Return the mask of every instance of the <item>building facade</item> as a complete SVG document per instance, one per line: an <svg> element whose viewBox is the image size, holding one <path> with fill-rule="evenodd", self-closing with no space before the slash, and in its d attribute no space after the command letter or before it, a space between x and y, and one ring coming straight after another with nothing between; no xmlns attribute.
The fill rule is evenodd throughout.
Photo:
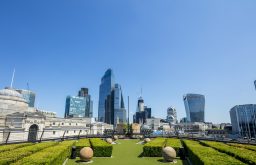
<svg viewBox="0 0 256 165"><path fill-rule="evenodd" d="M35 105L35 97L36 97L35 93L29 90L17 89L16 92L17 90L28 103L29 107L34 107Z"/></svg>
<svg viewBox="0 0 256 165"><path fill-rule="evenodd" d="M232 127L232 131L234 134L238 134L243 137L254 138L256 137L256 105L254 104L248 104L244 105L238 105L234 107L230 110L230 114Z"/></svg>
<svg viewBox="0 0 256 165"><path fill-rule="evenodd" d="M93 100L92 102L91 97L88 93L88 88L83 88L79 91L78 96L67 96L66 100L65 113L65 118L69 118L73 117L77 118L82 117L86 118L85 117L91 118L93 115Z"/></svg>
<svg viewBox="0 0 256 165"><path fill-rule="evenodd" d="M205 97L204 95L196 94L187 94L185 95L184 95L183 99L186 111L186 112L187 118L186 116L187 122L205 122Z"/></svg>
<svg viewBox="0 0 256 165"><path fill-rule="evenodd" d="M133 119L133 123L144 124L146 123L146 119L151 118L151 108L148 107L144 105L144 101L142 97L139 97L137 107L137 112L134 114Z"/></svg>
<svg viewBox="0 0 256 165"><path fill-rule="evenodd" d="M170 106L167 110L167 117L166 121L171 124L176 124L177 122L177 112L175 108L171 107Z"/></svg>
<svg viewBox="0 0 256 165"><path fill-rule="evenodd" d="M110 69L108 69L105 73L101 80L100 88L99 93L99 97L98 114L98 121L102 122L106 122L105 117L106 111L111 111L106 109L112 107L110 106L106 106L106 105L111 103L111 93L114 87L115 82L114 77L113 71Z"/></svg>
<svg viewBox="0 0 256 165"><path fill-rule="evenodd" d="M115 84L114 93L114 125L116 126L118 124L125 124L127 123L126 116L126 111L124 103L123 95L121 87L119 84Z"/></svg>
<svg viewBox="0 0 256 165"><path fill-rule="evenodd" d="M27 141L34 142L40 140L63 138L68 137L81 136L89 134L103 134L105 129L113 129L113 126L105 123L97 122L92 118L60 118L56 117L56 113L38 110L39 109L29 107L28 102L24 99L22 95L14 89L7 88L7 89L0 90L0 143L5 143Z"/></svg>

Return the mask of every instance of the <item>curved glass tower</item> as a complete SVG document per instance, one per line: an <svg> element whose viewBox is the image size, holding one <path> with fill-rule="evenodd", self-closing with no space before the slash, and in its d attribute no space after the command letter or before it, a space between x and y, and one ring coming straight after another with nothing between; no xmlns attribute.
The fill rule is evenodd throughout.
<svg viewBox="0 0 256 165"><path fill-rule="evenodd" d="M111 96L111 92L114 87L115 84L114 79L114 75L112 70L110 69L108 69L105 73L101 80L100 88L99 93L99 98L98 115L98 121L103 122L105 122L105 114L106 110L107 98Z"/></svg>
<svg viewBox="0 0 256 165"><path fill-rule="evenodd" d="M187 122L205 122L205 112L204 114L205 108L205 97L204 95L196 94L185 94L183 98L185 106L187 118Z"/></svg>

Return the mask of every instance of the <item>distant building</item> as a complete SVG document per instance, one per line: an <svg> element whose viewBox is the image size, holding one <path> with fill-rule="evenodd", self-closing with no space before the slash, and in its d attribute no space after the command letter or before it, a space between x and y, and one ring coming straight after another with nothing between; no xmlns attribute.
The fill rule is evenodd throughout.
<svg viewBox="0 0 256 165"><path fill-rule="evenodd" d="M205 122L205 97L204 95L196 94L185 94L183 98L186 111L187 119L188 122Z"/></svg>
<svg viewBox="0 0 256 165"><path fill-rule="evenodd" d="M167 119L166 120L168 123L175 124L177 123L177 113L175 108L171 107L170 106L167 110Z"/></svg>
<svg viewBox="0 0 256 165"><path fill-rule="evenodd" d="M100 88L99 93L99 97L98 114L98 121L102 122L106 122L108 123L105 118L106 113L110 112L112 110L106 108L112 108L111 105L112 103L113 105L113 101L111 101L112 90L114 89L115 82L114 77L113 71L110 69L108 69L105 73L101 80ZM112 119L106 119L110 121ZM109 106L106 106L107 105Z"/></svg>
<svg viewBox="0 0 256 165"><path fill-rule="evenodd" d="M234 107L230 110L230 114L232 127L232 131L234 134L238 134L243 137L255 138L256 136L256 104L247 104L245 105L238 105Z"/></svg>
<svg viewBox="0 0 256 165"><path fill-rule="evenodd" d="M93 100L92 102L91 97L88 93L88 89L86 88L82 88L79 92L78 96L67 96L66 100L65 117L65 118L69 118L73 117L78 118L84 118L86 117L91 118L93 115Z"/></svg>
<svg viewBox="0 0 256 165"><path fill-rule="evenodd" d="M256 79L254 82L255 88L256 90Z"/></svg>
<svg viewBox="0 0 256 165"><path fill-rule="evenodd" d="M180 119L180 123L187 123L187 119L188 118L184 117Z"/></svg>
<svg viewBox="0 0 256 165"><path fill-rule="evenodd" d="M114 93L114 125L121 124L125 124L127 122L126 119L126 111L123 98L122 90L120 85L119 84L115 84Z"/></svg>
<svg viewBox="0 0 256 165"><path fill-rule="evenodd" d="M29 107L34 107L35 103L35 99L36 95L35 93L29 90L17 89L16 92L17 90L28 103Z"/></svg>
<svg viewBox="0 0 256 165"><path fill-rule="evenodd" d="M136 123L140 124L144 124L146 123L146 119L151 118L151 108L149 108L146 106L144 106L144 101L142 97L141 96L138 100L137 108L137 112L134 114L133 118L133 122Z"/></svg>

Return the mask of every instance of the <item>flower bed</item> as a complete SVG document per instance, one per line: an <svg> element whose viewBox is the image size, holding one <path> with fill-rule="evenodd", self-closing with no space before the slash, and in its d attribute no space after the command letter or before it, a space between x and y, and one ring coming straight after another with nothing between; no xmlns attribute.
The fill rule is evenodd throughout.
<svg viewBox="0 0 256 165"><path fill-rule="evenodd" d="M252 165L255 165L256 163L256 154L255 152L244 148L240 148L224 144L225 143L215 142L205 141L201 141L201 144L211 147L221 152L225 153L238 159L244 162L245 163Z"/></svg>
<svg viewBox="0 0 256 165"><path fill-rule="evenodd" d="M34 153L44 149L58 144L57 142L46 142L44 143L40 143L33 145L25 147L20 148L13 150L0 153L0 165L10 165L8 164L13 163L24 157L28 156Z"/></svg>
<svg viewBox="0 0 256 165"><path fill-rule="evenodd" d="M224 153L219 152L216 150L212 148L204 146L202 146L199 142L187 140L182 140L183 144L186 150L190 160L193 164L198 165L244 165L246 164Z"/></svg>
<svg viewBox="0 0 256 165"><path fill-rule="evenodd" d="M55 165L59 165L63 164L63 163L68 156L70 156L71 152L71 148L75 141L64 141L55 146L47 148L29 156L24 158L13 164L14 165L33 165L37 164L44 165L50 165L54 164Z"/></svg>
<svg viewBox="0 0 256 165"><path fill-rule="evenodd" d="M97 157L111 157L112 155L113 146L110 144L109 144L106 142L98 138L92 138L94 139L90 139L90 143L92 148L94 152L94 156Z"/></svg>

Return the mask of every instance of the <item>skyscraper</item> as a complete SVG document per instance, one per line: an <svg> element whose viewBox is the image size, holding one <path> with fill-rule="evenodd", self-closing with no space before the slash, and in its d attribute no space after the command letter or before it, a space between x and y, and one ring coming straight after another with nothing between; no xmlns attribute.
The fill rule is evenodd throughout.
<svg viewBox="0 0 256 165"><path fill-rule="evenodd" d="M67 96L66 100L65 117L65 118L76 117L86 117L91 118L93 115L93 100L92 102L91 97L88 93L88 88L80 88L82 89L78 92L78 96Z"/></svg>
<svg viewBox="0 0 256 165"><path fill-rule="evenodd" d="M29 90L17 89L16 91L20 93L24 99L28 102L29 107L34 107L35 101L35 93Z"/></svg>
<svg viewBox="0 0 256 165"><path fill-rule="evenodd" d="M146 119L151 118L151 108L148 108L148 107L144 105L144 101L142 97L139 97L138 100L137 107L137 111L134 115L133 118L133 122L136 123L140 124L144 124L146 123Z"/></svg>
<svg viewBox="0 0 256 165"><path fill-rule="evenodd" d="M254 82L255 88L256 90L256 79Z"/></svg>
<svg viewBox="0 0 256 165"><path fill-rule="evenodd" d="M168 122L172 124L176 124L177 122L177 113L175 108L171 107L170 106L167 110L167 122Z"/></svg>
<svg viewBox="0 0 256 165"><path fill-rule="evenodd" d="M183 98L185 106L187 118L187 122L205 122L205 112L204 114L205 108L205 97L204 95L196 94L185 94Z"/></svg>
<svg viewBox="0 0 256 165"><path fill-rule="evenodd" d="M102 122L106 122L105 117L106 111L111 111L111 109L107 110L106 108L111 108L111 93L114 88L114 75L112 70L110 69L108 69L105 73L101 80L100 88L99 93L99 97L98 114L98 121Z"/></svg>
<svg viewBox="0 0 256 165"><path fill-rule="evenodd" d="M238 134L243 137L254 138L256 138L256 105L254 104L248 104L244 105L238 105L234 107L230 110L230 114L232 126L232 130L234 134Z"/></svg>
<svg viewBox="0 0 256 165"><path fill-rule="evenodd" d="M119 84L115 84L114 93L114 125L121 124L125 124L127 122L126 119L126 111L123 98L122 90L120 85Z"/></svg>

